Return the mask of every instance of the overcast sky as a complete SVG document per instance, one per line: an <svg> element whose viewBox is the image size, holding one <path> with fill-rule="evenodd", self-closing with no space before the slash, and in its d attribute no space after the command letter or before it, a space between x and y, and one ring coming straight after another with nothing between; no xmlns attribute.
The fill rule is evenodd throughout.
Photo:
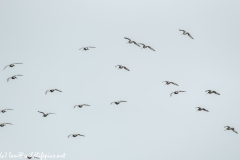
<svg viewBox="0 0 240 160"><path fill-rule="evenodd" d="M15 110L0 114L0 123L7 122L14 124L0 128L1 141L0 152L24 153L39 152L54 154L66 153L66 160L193 160L239 160L240 154L240 136L231 131L224 131L224 126L228 125L233 127L240 133L240 118L239 85L240 33L239 10L240 2L236 0L167 0L163 1L155 0L40 0L0 0L0 51L1 55L0 62L2 68L11 63L24 63L0 72L0 109L10 108ZM124 37L128 37L140 43L144 43L154 48L155 52L149 49L142 49L133 44L126 44ZM181 34L178 29L183 29L187 31L193 36L194 40ZM206 89L215 90L222 95L206 95ZM16 74L23 74L18 79L7 82L7 78ZM170 93L176 90L183 90L187 92L170 97ZM118 70L115 66L120 64L128 67L130 71ZM68 134L79 133L86 137L67 138ZM64 91L45 94L45 90L55 88ZM197 106L207 108L210 112L195 112ZM97 47L85 52L78 49L85 46L92 46ZM175 82L180 86L166 85L161 82L167 80ZM38 111L57 113L45 118ZM109 103L120 100L128 101L117 106ZM91 105L81 108L74 108L72 106L84 103Z"/></svg>

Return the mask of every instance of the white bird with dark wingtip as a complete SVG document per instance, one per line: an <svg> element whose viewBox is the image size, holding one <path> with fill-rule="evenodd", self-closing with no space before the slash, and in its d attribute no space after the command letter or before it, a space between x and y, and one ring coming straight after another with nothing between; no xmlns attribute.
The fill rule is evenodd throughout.
<svg viewBox="0 0 240 160"><path fill-rule="evenodd" d="M72 134L67 137L69 138L70 137L74 137L81 136L86 137L84 135L78 134Z"/></svg>
<svg viewBox="0 0 240 160"><path fill-rule="evenodd" d="M0 110L0 112L4 113L8 111L5 110L14 110L12 109L2 109L4 110Z"/></svg>
<svg viewBox="0 0 240 160"><path fill-rule="evenodd" d="M28 156L25 158L29 159L36 158L37 159L41 159L38 157Z"/></svg>
<svg viewBox="0 0 240 160"><path fill-rule="evenodd" d="M88 46L87 47L83 47L78 50L81 50L86 51L90 49L88 48L95 48L97 47Z"/></svg>
<svg viewBox="0 0 240 160"><path fill-rule="evenodd" d="M55 92L53 91L63 92L57 89L49 89L51 90L47 90L45 93L45 95L49 92Z"/></svg>
<svg viewBox="0 0 240 160"><path fill-rule="evenodd" d="M142 49L144 49L148 48L154 51L155 51L153 48L142 43L137 43L140 45L142 45Z"/></svg>
<svg viewBox="0 0 240 160"><path fill-rule="evenodd" d="M74 108L77 107L82 108L84 106L91 106L87 104L81 104L79 105L75 105Z"/></svg>
<svg viewBox="0 0 240 160"><path fill-rule="evenodd" d="M161 83L165 82L166 84L165 85L173 84L174 85L179 86L179 85L173 82L168 81L164 81Z"/></svg>
<svg viewBox="0 0 240 160"><path fill-rule="evenodd" d="M207 94L212 94L213 93L217 95L221 95L219 93L213 90L207 90L204 92L207 92Z"/></svg>
<svg viewBox="0 0 240 160"><path fill-rule="evenodd" d="M43 114L43 117L46 117L50 114L56 114L54 113L46 113L39 111L38 112Z"/></svg>
<svg viewBox="0 0 240 160"><path fill-rule="evenodd" d="M175 91L170 94L170 98L172 95L173 94L177 94L181 92L185 92L187 91L182 91L178 90L180 91Z"/></svg>
<svg viewBox="0 0 240 160"><path fill-rule="evenodd" d="M11 68L15 66L15 64L24 64L22 63L14 63L10 64L6 66L5 66L3 70L5 70L5 68L10 67L11 67Z"/></svg>
<svg viewBox="0 0 240 160"><path fill-rule="evenodd" d="M118 65L114 67L118 67L118 69L124 69L128 71L131 71L126 67L121 65Z"/></svg>
<svg viewBox="0 0 240 160"><path fill-rule="evenodd" d="M140 45L136 42L131 40L130 38L125 37L123 37L129 41L125 44L129 44L127 43L131 44L134 43L136 45L140 47Z"/></svg>
<svg viewBox="0 0 240 160"><path fill-rule="evenodd" d="M238 134L237 130L236 132L235 129L229 126L224 126L225 129L226 127L225 132L227 130L231 130L237 134Z"/></svg>
<svg viewBox="0 0 240 160"><path fill-rule="evenodd" d="M13 125L10 123L2 123L1 122L0 127L3 127L7 125L5 124Z"/></svg>
<svg viewBox="0 0 240 160"><path fill-rule="evenodd" d="M126 101L116 101L111 103L112 104L118 105L122 102L128 102Z"/></svg>
<svg viewBox="0 0 240 160"><path fill-rule="evenodd" d="M24 76L22 75L15 75L13 76L8 78L7 81L7 83L10 79L14 79L12 80L17 79L17 76Z"/></svg>
<svg viewBox="0 0 240 160"><path fill-rule="evenodd" d="M183 33L183 35L188 35L190 38L195 39L189 34L191 33L187 32L184 30L179 29L179 31L182 31Z"/></svg>
<svg viewBox="0 0 240 160"><path fill-rule="evenodd" d="M204 108L199 107L195 107L198 108L197 111L203 111L210 112Z"/></svg>

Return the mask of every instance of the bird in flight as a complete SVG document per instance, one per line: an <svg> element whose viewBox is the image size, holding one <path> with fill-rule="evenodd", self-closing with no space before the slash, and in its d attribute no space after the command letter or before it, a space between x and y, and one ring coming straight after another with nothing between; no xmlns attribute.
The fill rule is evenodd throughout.
<svg viewBox="0 0 240 160"><path fill-rule="evenodd" d="M38 112L43 114L43 117L46 117L50 114L56 114L54 113L46 113L39 111Z"/></svg>
<svg viewBox="0 0 240 160"><path fill-rule="evenodd" d="M84 106L91 106L87 104L81 104L79 105L75 105L74 108L77 107L82 108Z"/></svg>
<svg viewBox="0 0 240 160"><path fill-rule="evenodd" d="M15 75L13 76L8 78L7 81L7 82L11 79L17 79L17 76L24 76L22 75Z"/></svg>
<svg viewBox="0 0 240 160"><path fill-rule="evenodd" d="M187 91L182 91L178 90L180 91L175 91L170 94L170 98L172 95L173 94L177 94L181 92L185 92Z"/></svg>
<svg viewBox="0 0 240 160"><path fill-rule="evenodd" d="M155 51L153 48L142 43L137 43L140 45L142 45L142 49L144 49L148 48L154 51Z"/></svg>
<svg viewBox="0 0 240 160"><path fill-rule="evenodd" d="M231 130L236 133L238 134L237 130L236 132L235 129L229 126L223 126L226 128L225 131L227 130Z"/></svg>
<svg viewBox="0 0 240 160"><path fill-rule="evenodd" d="M161 83L165 82L166 84L165 85L173 84L174 85L179 86L179 85L173 82L168 81L164 81Z"/></svg>
<svg viewBox="0 0 240 160"><path fill-rule="evenodd" d="M118 67L118 69L123 69L123 68L128 71L131 71L126 67L121 65L118 65L114 67Z"/></svg>
<svg viewBox="0 0 240 160"><path fill-rule="evenodd" d="M112 104L118 105L122 102L128 102L126 101L116 101L111 103Z"/></svg>
<svg viewBox="0 0 240 160"><path fill-rule="evenodd" d="M88 47L83 47L78 50L81 50L86 51L90 49L88 48L95 48L97 47L86 46Z"/></svg>
<svg viewBox="0 0 240 160"><path fill-rule="evenodd" d="M6 66L5 66L3 70L5 70L5 68L10 67L11 67L11 68L15 66L15 64L24 64L22 63L14 63L10 64Z"/></svg>
<svg viewBox="0 0 240 160"><path fill-rule="evenodd" d="M0 110L0 112L4 113L8 111L5 110L14 110L12 109L2 109L4 110Z"/></svg>
<svg viewBox="0 0 240 160"><path fill-rule="evenodd" d="M13 125L10 123L1 123L0 126L1 127L7 126L5 125L8 124Z"/></svg>
<svg viewBox="0 0 240 160"><path fill-rule="evenodd" d="M198 108L197 111L203 111L210 112L204 108L199 107L195 107Z"/></svg>
<svg viewBox="0 0 240 160"><path fill-rule="evenodd" d="M204 92L207 92L207 94L212 94L213 93L217 95L221 95L219 93L213 90L207 90Z"/></svg>
<svg viewBox="0 0 240 160"><path fill-rule="evenodd" d="M84 135L78 134L72 134L67 137L69 138L70 137L74 137L81 136L86 137Z"/></svg>
<svg viewBox="0 0 240 160"><path fill-rule="evenodd" d="M37 159L41 159L38 157L27 156L26 158L29 159L36 158Z"/></svg>
<svg viewBox="0 0 240 160"><path fill-rule="evenodd" d="M45 93L45 95L49 92L55 92L53 91L63 92L57 89L49 89L51 90L47 90Z"/></svg>
<svg viewBox="0 0 240 160"><path fill-rule="evenodd" d="M183 35L188 35L190 38L195 39L189 34L191 33L187 32L184 30L179 29L179 31L182 31L183 33Z"/></svg>
<svg viewBox="0 0 240 160"><path fill-rule="evenodd" d="M126 43L127 45L127 43L132 44L132 43L140 47L140 45L136 42L131 40L130 38L125 37L123 37L129 41Z"/></svg>

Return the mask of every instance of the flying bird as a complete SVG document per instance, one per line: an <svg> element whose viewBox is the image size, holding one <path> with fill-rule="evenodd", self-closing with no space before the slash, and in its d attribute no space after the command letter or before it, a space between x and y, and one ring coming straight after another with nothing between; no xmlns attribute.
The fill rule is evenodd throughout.
<svg viewBox="0 0 240 160"><path fill-rule="evenodd" d="M207 90L204 92L207 92L207 94L212 94L213 93L217 95L221 95L219 93L213 90Z"/></svg>
<svg viewBox="0 0 240 160"><path fill-rule="evenodd" d="M118 105L122 102L128 102L126 101L114 101L116 102L112 102L111 104L115 104Z"/></svg>
<svg viewBox="0 0 240 160"><path fill-rule="evenodd" d="M148 48L154 51L155 51L153 48L142 43L137 43L140 45L142 45L142 49L144 49Z"/></svg>
<svg viewBox="0 0 240 160"><path fill-rule="evenodd" d="M69 138L70 137L74 137L81 136L86 137L84 135L78 134L72 134L67 137Z"/></svg>
<svg viewBox="0 0 240 160"><path fill-rule="evenodd" d="M50 114L56 114L54 113L46 113L39 111L38 112L43 114L43 117L46 117Z"/></svg>
<svg viewBox="0 0 240 160"><path fill-rule="evenodd" d="M195 107L198 108L197 111L203 111L210 112L204 108L199 107Z"/></svg>
<svg viewBox="0 0 240 160"><path fill-rule="evenodd" d="M118 67L118 69L124 69L128 71L131 71L126 67L121 65L118 65L114 67Z"/></svg>
<svg viewBox="0 0 240 160"><path fill-rule="evenodd" d="M180 91L175 91L170 94L170 98L172 95L173 94L177 94L181 92L185 92L187 91L182 91L178 90Z"/></svg>
<svg viewBox="0 0 240 160"><path fill-rule="evenodd" d="M8 111L5 110L14 110L12 109L2 109L4 110L0 110L0 112L4 113Z"/></svg>
<svg viewBox="0 0 240 160"><path fill-rule="evenodd" d="M13 125L10 123L1 123L0 126L1 127L7 126L5 125L8 124Z"/></svg>
<svg viewBox="0 0 240 160"><path fill-rule="evenodd" d="M225 131L227 130L231 130L237 134L238 134L237 130L236 132L235 129L229 126L223 126L226 128Z"/></svg>
<svg viewBox="0 0 240 160"><path fill-rule="evenodd" d="M7 81L7 82L11 79L17 79L17 76L24 76L22 75L15 75L13 76L8 78Z"/></svg>
<svg viewBox="0 0 240 160"><path fill-rule="evenodd" d="M41 159L38 157L27 156L26 158L29 159L36 158L37 159Z"/></svg>
<svg viewBox="0 0 240 160"><path fill-rule="evenodd" d="M174 85L179 86L179 85L173 82L168 81L164 81L161 83L165 82L166 84L165 85L173 84Z"/></svg>
<svg viewBox="0 0 240 160"><path fill-rule="evenodd" d="M123 37L129 41L126 43L127 45L127 43L132 44L132 43L140 47L140 45L136 42L131 40L130 38L125 37Z"/></svg>
<svg viewBox="0 0 240 160"><path fill-rule="evenodd" d="M45 95L49 92L55 92L53 91L63 92L57 89L49 89L51 90L47 90L45 93Z"/></svg>
<svg viewBox="0 0 240 160"><path fill-rule="evenodd" d="M11 68L15 66L15 64L24 64L22 63L14 63L10 64L6 66L5 66L3 70L5 70L5 68L10 67L11 67Z"/></svg>
<svg viewBox="0 0 240 160"><path fill-rule="evenodd" d="M89 47L83 47L78 50L81 50L86 51L90 49L88 48L97 48L95 47L87 46Z"/></svg>
<svg viewBox="0 0 240 160"><path fill-rule="evenodd" d="M184 30L179 29L179 31L182 31L183 33L183 35L188 35L190 38L195 39L189 34L191 33L187 32Z"/></svg>
<svg viewBox="0 0 240 160"><path fill-rule="evenodd" d="M87 104L81 104L79 105L75 105L74 108L77 107L82 108L84 106L91 106Z"/></svg>

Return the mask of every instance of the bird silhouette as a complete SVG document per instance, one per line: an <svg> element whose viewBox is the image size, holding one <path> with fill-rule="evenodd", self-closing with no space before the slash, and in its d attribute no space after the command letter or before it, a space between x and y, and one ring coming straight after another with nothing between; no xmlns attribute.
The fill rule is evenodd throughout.
<svg viewBox="0 0 240 160"><path fill-rule="evenodd" d="M22 63L14 63L10 64L6 66L5 66L3 70L5 70L5 68L10 67L11 67L11 68L15 66L15 64L24 64Z"/></svg>
<svg viewBox="0 0 240 160"><path fill-rule="evenodd" d="M195 39L189 34L191 33L187 32L184 30L179 29L179 31L182 31L183 33L183 35L188 35L190 38Z"/></svg>

